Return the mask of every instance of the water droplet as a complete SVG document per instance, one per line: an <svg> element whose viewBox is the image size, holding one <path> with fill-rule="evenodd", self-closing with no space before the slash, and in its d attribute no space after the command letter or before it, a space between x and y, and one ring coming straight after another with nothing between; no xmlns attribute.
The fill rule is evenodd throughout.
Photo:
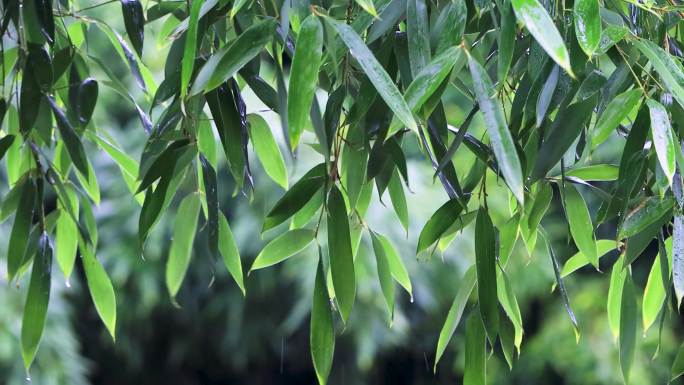
<svg viewBox="0 0 684 385"><path fill-rule="evenodd" d="M71 284L69 279L68 278L65 282L65 286L68 288L71 288Z"/></svg>
<svg viewBox="0 0 684 385"><path fill-rule="evenodd" d="M410 303L414 303L414 298L412 295L410 298Z"/></svg>
<svg viewBox="0 0 684 385"><path fill-rule="evenodd" d="M26 379L27 382L31 382L32 381L30 376L27 376Z"/></svg>

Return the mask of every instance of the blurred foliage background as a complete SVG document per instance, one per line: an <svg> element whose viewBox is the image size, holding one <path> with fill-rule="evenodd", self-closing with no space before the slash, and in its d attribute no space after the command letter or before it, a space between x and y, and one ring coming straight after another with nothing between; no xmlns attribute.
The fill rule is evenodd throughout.
<svg viewBox="0 0 684 385"><path fill-rule="evenodd" d="M148 241L143 256L137 248L137 220L140 208L121 181L119 170L107 155L90 149L103 199L96 211L100 239L98 256L111 276L116 291L118 306L117 341L113 341L97 317L85 287L83 271L77 271L70 283L55 273L46 331L30 376L23 371L18 338L28 275L16 287L0 284L0 384L47 384L314 384L315 379L308 346L308 317L316 260L315 246L273 268L256 271L246 278L246 298L241 293L220 262L211 260L202 232L195 243L193 261L174 307L162 280L173 220L184 220L167 214ZM415 299L400 292L393 325L389 326L368 237L365 233L357 263L357 301L348 326L339 325L331 384L451 384L461 382L464 362L464 324L459 326L435 374L432 369L438 334L465 271L474 261L472 223L440 254L415 256L416 237L429 217L448 198L434 178L432 168L418 154L408 155L412 191L408 196L410 227L406 235L394 214L375 194L368 216L373 228L391 237L406 264L413 284ZM605 313L610 268L617 255L601 258L602 273L586 266L565 280L582 335L577 342L557 291L552 293L553 273L550 259L541 241L531 256L519 240L507 269L521 308L525 330L523 350L511 372L497 346L488 361L488 384L621 384L617 345L610 331ZM253 203L240 193L219 197L232 228L246 269L260 248L279 231L271 231L261 240L260 219L284 192L257 168ZM684 333L680 317L665 319L660 350L654 359L659 332L657 323L638 339L638 351L632 373L632 384L667 384L669 368ZM102 87L94 120L137 158L146 139L133 106L113 90ZM566 237L568 233L559 200L554 200L544 223L561 262L577 252ZM449 123L458 126L464 119L470 104L452 87L444 97ZM145 45L143 61L161 80L168 40ZM658 247L653 243L633 265L633 275L641 294ZM320 156L304 145L296 159L286 159L296 181ZM107 2L87 12L124 31L117 2ZM100 57L116 56L106 37L94 29L87 34L87 47ZM275 134L279 136L278 119L252 95L245 94L248 110L262 114L269 122ZM500 201L503 192L489 194L495 222L502 222L508 212L508 202ZM135 97L142 97L123 63L112 59L111 68L127 83ZM146 40L154 43L157 31L167 27L168 16L146 26ZM456 155L459 172L467 173L474 157L461 148ZM234 191L225 163L219 170L219 191ZM481 138L484 128L478 116L469 132ZM491 179L486 190L502 189L500 181ZM262 65L262 77L273 82L269 69ZM616 146L614 158L601 161L617 163L621 146ZM0 224L0 234L9 234L10 223ZM7 236L0 236L0 250L7 250ZM588 201L592 214L597 202Z"/></svg>

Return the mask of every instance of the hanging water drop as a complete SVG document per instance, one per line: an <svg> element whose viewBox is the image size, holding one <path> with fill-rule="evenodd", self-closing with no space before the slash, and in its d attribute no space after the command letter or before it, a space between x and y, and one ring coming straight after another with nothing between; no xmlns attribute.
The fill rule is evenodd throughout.
<svg viewBox="0 0 684 385"><path fill-rule="evenodd" d="M69 279L68 278L65 282L65 286L70 289L71 288L71 284Z"/></svg>
<svg viewBox="0 0 684 385"><path fill-rule="evenodd" d="M414 303L414 298L412 294L410 297L410 303Z"/></svg>

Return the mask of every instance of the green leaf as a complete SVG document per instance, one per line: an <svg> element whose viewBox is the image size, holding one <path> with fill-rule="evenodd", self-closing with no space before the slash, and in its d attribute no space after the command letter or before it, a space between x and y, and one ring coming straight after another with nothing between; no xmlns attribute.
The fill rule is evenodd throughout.
<svg viewBox="0 0 684 385"><path fill-rule="evenodd" d="M288 188L288 173L280 150L266 121L260 115L254 114L248 114L248 132L258 158L268 176L285 190Z"/></svg>
<svg viewBox="0 0 684 385"><path fill-rule="evenodd" d="M353 256L351 244L350 231L347 213L347 209L341 192L333 185L328 196L327 205L328 243L331 272L333 285L339 309L343 322L347 323L355 300L356 292L355 273Z"/></svg>
<svg viewBox="0 0 684 385"><path fill-rule="evenodd" d="M667 90L681 106L684 106L684 74L681 66L674 60L670 54L652 42L644 39L634 40L634 44L644 56L646 56L653 67L658 74L663 84Z"/></svg>
<svg viewBox="0 0 684 385"><path fill-rule="evenodd" d="M414 76L420 72L427 64L430 60L430 55L431 51L430 47L429 30L426 0L407 0L406 23L406 29L408 45L409 61L411 72Z"/></svg>
<svg viewBox="0 0 684 385"><path fill-rule="evenodd" d="M374 232L374 236L377 240L382 248L389 264L390 271L392 276L409 294L412 299L412 285L407 271L402 259L388 238L381 234Z"/></svg>
<svg viewBox="0 0 684 385"><path fill-rule="evenodd" d="M348 25L330 18L326 17L326 21L332 26L348 48L363 70L370 81L376 89L389 108L394 112L397 117L407 128L416 132L418 128L410 109L400 92L392 80L357 33Z"/></svg>
<svg viewBox="0 0 684 385"><path fill-rule="evenodd" d="M612 333L615 338L619 337L620 329L620 318L623 289L628 270L623 268L624 264L624 257L620 256L613 265L611 273L607 302L607 314L610 328Z"/></svg>
<svg viewBox="0 0 684 385"><path fill-rule="evenodd" d="M486 340L485 329L481 320L476 311L470 314L466 323L465 342L465 359L463 385L481 385L486 384ZM498 308L496 308L497 313L498 318Z"/></svg>
<svg viewBox="0 0 684 385"><path fill-rule="evenodd" d="M187 270L189 264L196 231L201 199L197 193L192 193L183 198L179 206L176 216L177 219L174 226L169 255L166 267L166 283L170 296L174 299L179 290Z"/></svg>
<svg viewBox="0 0 684 385"><path fill-rule="evenodd" d="M34 359L43 334L50 293L51 282L52 248L47 233L43 232L40 237L38 251L34 260L23 316L21 330L21 351L25 367L27 371Z"/></svg>
<svg viewBox="0 0 684 385"><path fill-rule="evenodd" d="M672 268L673 270L673 281L675 292L677 307L680 307L684 293L684 215L678 214L674 216L673 235L672 234L673 243L672 256L673 264Z"/></svg>
<svg viewBox="0 0 684 385"><path fill-rule="evenodd" d="M470 71L473 81L473 85L479 106L484 118L485 124L499 168L510 189L518 201L523 205L524 197L524 188L521 167L514 141L508 128L501 104L494 98L495 92L488 74L473 56L468 56Z"/></svg>
<svg viewBox="0 0 684 385"><path fill-rule="evenodd" d="M467 5L464 1L450 0L440 12L434 24L430 30L430 42L435 55L439 55L450 47L459 45L462 40L467 20Z"/></svg>
<svg viewBox="0 0 684 385"><path fill-rule="evenodd" d="M203 183L207 206L207 220L206 224L209 249L213 256L217 256L219 252L218 248L219 240L219 209L216 172L204 155L200 154L200 159Z"/></svg>
<svg viewBox="0 0 684 385"><path fill-rule="evenodd" d="M438 209L435 212L424 226L419 236L418 244L416 254L428 248L440 239L454 222L459 222L459 215L463 209L463 207L457 199L451 199L444 204Z"/></svg>
<svg viewBox="0 0 684 385"><path fill-rule="evenodd" d="M223 213L219 213L219 239L218 248L223 258L224 264L244 295L245 295L245 289L243 279L243 274L239 251L228 222Z"/></svg>
<svg viewBox="0 0 684 385"><path fill-rule="evenodd" d="M618 179L619 173L619 167L611 164L595 164L597 165L583 166L565 170L566 177L573 177L578 178L584 181L612 181ZM556 178L560 178L560 174L553 177Z"/></svg>
<svg viewBox="0 0 684 385"><path fill-rule="evenodd" d="M358 5L365 11L372 16L377 18L379 16L378 15L372 0L355 0Z"/></svg>
<svg viewBox="0 0 684 385"><path fill-rule="evenodd" d="M620 334L619 332L620 364L625 384L629 383L629 376L632 364L634 360L637 334L637 305L635 289L631 277L628 272L622 292L622 296L620 310Z"/></svg>
<svg viewBox="0 0 684 385"><path fill-rule="evenodd" d="M684 342L680 347L678 351L672 366L671 371L670 382L680 377L684 372Z"/></svg>
<svg viewBox="0 0 684 385"><path fill-rule="evenodd" d="M388 189L392 205L397 216L401 224L407 233L409 228L409 215L408 208L402 182L398 173L395 168L392 173L388 186Z"/></svg>
<svg viewBox="0 0 684 385"><path fill-rule="evenodd" d="M3 160L2 159L9 149L14 142L15 138L15 135L10 134L0 138L0 160Z"/></svg>
<svg viewBox="0 0 684 385"><path fill-rule="evenodd" d="M561 270L561 277L563 278L569 275L575 271L592 262L587 256L580 251L579 251L568 259ZM597 255L599 259L612 250L616 249L617 245L615 240L602 239L596 241Z"/></svg>
<svg viewBox="0 0 684 385"><path fill-rule="evenodd" d="M560 70L558 66L554 65L540 93L539 93L536 105L536 127L540 127L547 116L548 109L552 101L558 83Z"/></svg>
<svg viewBox="0 0 684 385"><path fill-rule="evenodd" d="M498 307L496 273L496 247L495 230L488 213L486 209L481 207L478 211L475 227L475 250L478 290L478 297L480 312L489 340L492 344L495 342L498 329L499 314Z"/></svg>
<svg viewBox="0 0 684 385"><path fill-rule="evenodd" d="M312 101L314 97L318 78L319 67L321 62L323 41L323 28L317 16L311 15L305 19L300 28L291 68L288 91L287 113L290 144L293 151L297 146L301 135L307 123Z"/></svg>
<svg viewBox="0 0 684 385"><path fill-rule="evenodd" d="M89 248L84 242L81 242L80 248L83 266L90 294L98 314L108 330L113 339L115 339L116 319L116 301L114 289L109 277L103 267Z"/></svg>
<svg viewBox="0 0 684 385"><path fill-rule="evenodd" d="M593 229L594 229L587 206L582 196L571 183L565 183L563 188L564 196L565 210L570 229L571 234L578 248L594 267L598 270L598 253Z"/></svg>
<svg viewBox="0 0 684 385"><path fill-rule="evenodd" d="M639 88L624 92L617 96L608 104L596 123L593 129L590 133L592 150L609 138L611 133L628 115L632 111L639 105L641 98L642 92Z"/></svg>
<svg viewBox="0 0 684 385"><path fill-rule="evenodd" d="M141 182L136 193L138 193L145 190L164 175L168 171L170 166L175 165L178 160L185 159L179 166L183 167L188 164L196 152L196 144L190 142L186 139L182 139L174 142L165 148L149 167L144 174L139 176ZM143 171L141 167L140 171Z"/></svg>
<svg viewBox="0 0 684 385"><path fill-rule="evenodd" d="M60 134L65 145L68 153L72 161L78 170L85 176L89 175L88 163L84 148L79 137L64 113L57 105L53 97L49 96L48 99L54 114Z"/></svg>
<svg viewBox="0 0 684 385"><path fill-rule="evenodd" d="M601 39L601 28L600 5L598 0L577 0L574 4L574 22L575 34L580 45L585 54L591 58L598 47Z"/></svg>
<svg viewBox="0 0 684 385"><path fill-rule="evenodd" d="M266 19L252 25L242 33L231 43L226 45L213 54L197 74L190 91L189 95L195 95L201 92L208 92L216 88L235 75L239 70L253 59L262 51L264 46L271 40L277 26L276 20L272 19Z"/></svg>
<svg viewBox="0 0 684 385"><path fill-rule="evenodd" d="M78 227L73 218L78 218L79 206L79 200L73 188L69 184L66 189L67 195L65 198L69 200L69 210L61 201L57 201L59 209L62 214L58 217L56 225L55 248L55 255L59 266L64 275L67 282L73 270L78 244ZM64 211L71 210L71 216Z"/></svg>
<svg viewBox="0 0 684 385"><path fill-rule="evenodd" d="M250 269L251 271L271 266L283 261L288 258L300 252L310 244L315 239L315 231L308 229L296 229L285 232L268 243L256 257Z"/></svg>
<svg viewBox="0 0 684 385"><path fill-rule="evenodd" d="M514 12L510 2L503 2L500 12L501 16L500 25L500 32L497 37L499 52L497 60L497 76L499 88L503 87L504 84L509 72L513 58L516 38L516 21Z"/></svg>
<svg viewBox="0 0 684 385"><path fill-rule="evenodd" d="M293 215L290 225L290 229L302 228L310 221L322 206L325 194L323 190L318 190L320 191L315 192L313 196L297 213Z"/></svg>
<svg viewBox="0 0 684 385"><path fill-rule="evenodd" d="M83 128L87 126L91 118L95 108L98 96L98 84L96 80L92 78L87 78L78 86L76 110L79 122Z"/></svg>
<svg viewBox="0 0 684 385"><path fill-rule="evenodd" d="M512 322L514 329L513 343L519 351L522 340L523 332L523 324L520 310L515 293L508 277L504 270L500 268L500 272L497 276L497 296L504 311L504 315L507 319L503 320L499 316L499 330L503 329L502 325L510 320ZM500 338L504 338L500 334Z"/></svg>
<svg viewBox="0 0 684 385"><path fill-rule="evenodd" d="M667 255L669 262L667 266L661 267L662 255L657 255L654 259L647 281L644 291L642 303L642 317L644 334L650 327L656 320L666 299L666 289L663 282L662 275L662 269L665 269L668 282L671 273L672 243L672 236L665 241Z"/></svg>
<svg viewBox="0 0 684 385"><path fill-rule="evenodd" d="M21 266L24 255L26 249L34 211L36 192L36 186L33 178L29 178L22 183L21 193L17 205L14 223L9 238L7 257L7 267L8 281L11 282Z"/></svg>
<svg viewBox="0 0 684 385"><path fill-rule="evenodd" d="M477 280L475 266L471 266L466 272L460 284L458 291L450 308L444 324L441 329L436 349L435 358L435 362L433 370L436 372L436 367L455 331L459 323L465 307ZM475 317L475 312L471 318ZM485 344L484 337L482 343Z"/></svg>
<svg viewBox="0 0 684 385"><path fill-rule="evenodd" d="M265 217L262 232L264 232L282 223L300 210L311 200L314 195L324 184L326 180L326 165L323 163L312 168L285 193Z"/></svg>
<svg viewBox="0 0 684 385"><path fill-rule="evenodd" d="M464 63L464 59L463 50L459 47L450 47L437 56L418 73L407 88L404 94L404 98L407 104L413 113L418 113L425 104L439 89L452 70L459 63L458 67ZM393 119L387 134L387 138L391 136L401 128L401 122L396 118Z"/></svg>
<svg viewBox="0 0 684 385"><path fill-rule="evenodd" d="M671 187L676 167L675 158L676 148L675 139L668 114L664 106L652 99L647 99L646 103L649 109L653 142L659 163L668 181L668 183Z"/></svg>
<svg viewBox="0 0 684 385"><path fill-rule="evenodd" d="M332 365L335 341L335 336L332 311L330 305L323 266L322 259L319 258L313 294L313 300L311 312L310 329L310 346L313 363L319 385L325 385Z"/></svg>
<svg viewBox="0 0 684 385"><path fill-rule="evenodd" d="M183 53L181 65L181 82L180 86L181 98L185 97L192 74L194 66L197 48L197 36L200 13L204 0L195 0L190 5L190 9L188 19L188 28L185 34L185 37Z"/></svg>
<svg viewBox="0 0 684 385"><path fill-rule="evenodd" d="M121 0L122 10L126 31L131 42L139 57L142 57L144 37L144 28L145 22L142 5L139 0Z"/></svg>
<svg viewBox="0 0 684 385"><path fill-rule="evenodd" d="M673 197L668 197L661 199L658 197L648 197L642 201L626 215L618 231L618 238L622 239L630 237L639 233L647 227L671 211L675 203Z"/></svg>
<svg viewBox="0 0 684 385"><path fill-rule="evenodd" d="M510 0L518 20L522 22L539 44L553 60L567 72L570 76L574 77L571 67L569 54L563 39L551 18L544 7L536 0Z"/></svg>
<svg viewBox="0 0 684 385"><path fill-rule="evenodd" d="M372 231L370 233L374 252L376 259L376 263L379 281L380 285L387 307L389 313L390 325L392 324L394 317L394 285L393 285L391 268L388 256L381 242Z"/></svg>

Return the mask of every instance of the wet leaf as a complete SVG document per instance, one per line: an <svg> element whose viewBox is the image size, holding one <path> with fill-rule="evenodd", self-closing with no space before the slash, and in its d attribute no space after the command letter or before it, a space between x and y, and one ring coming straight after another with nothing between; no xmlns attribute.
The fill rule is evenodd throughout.
<svg viewBox="0 0 684 385"><path fill-rule="evenodd" d="M27 370L31 365L34 359L44 331L46 316L50 294L51 279L52 249L47 233L43 232L40 237L38 250L34 259L22 321L21 332L21 350L24 363Z"/></svg>
<svg viewBox="0 0 684 385"><path fill-rule="evenodd" d="M347 209L341 192L333 185L327 200L328 243L332 281L339 309L343 322L347 323L355 300L356 292L355 270L351 243L349 223L347 215Z"/></svg>
<svg viewBox="0 0 684 385"><path fill-rule="evenodd" d="M480 313L486 329L488 338L492 344L495 342L498 330L499 314L498 308L496 270L496 249L495 230L488 213L486 209L481 207L478 211L475 227L475 249L476 265L478 288L478 298L480 309Z"/></svg>
<svg viewBox="0 0 684 385"><path fill-rule="evenodd" d="M196 230L200 206L200 197L196 192L188 195L181 201L176 216L179 220L175 221L169 254L166 266L166 284L171 297L175 302L175 297L179 290L186 273L190 261Z"/></svg>

